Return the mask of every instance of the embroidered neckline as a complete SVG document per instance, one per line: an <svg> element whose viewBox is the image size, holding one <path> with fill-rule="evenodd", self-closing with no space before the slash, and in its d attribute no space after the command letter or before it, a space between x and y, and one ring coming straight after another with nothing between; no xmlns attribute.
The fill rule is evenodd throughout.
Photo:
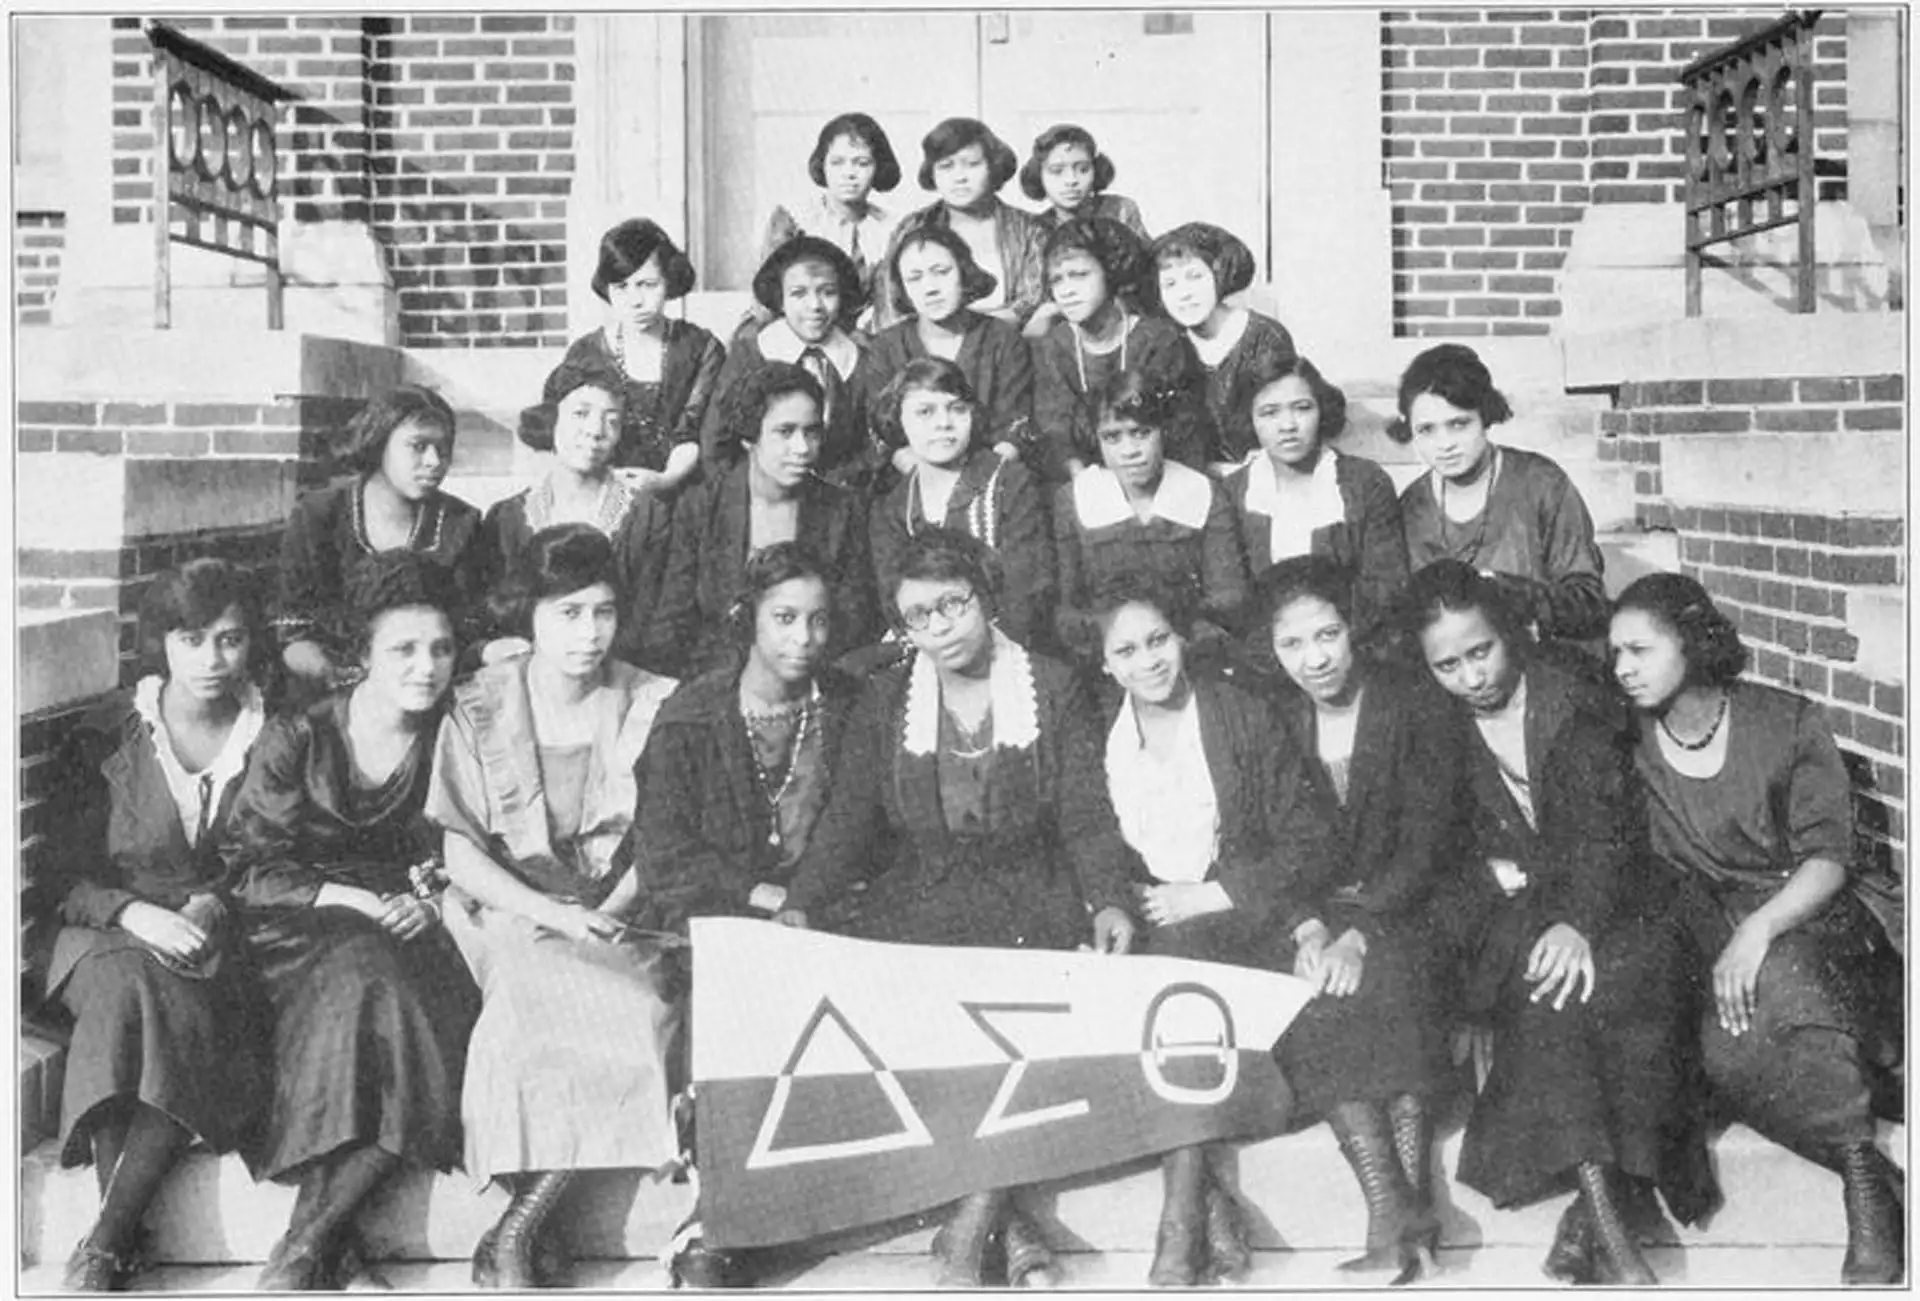
<svg viewBox="0 0 1920 1301"><path fill-rule="evenodd" d="M439 547L441 521L440 498L437 490L418 505L411 530L403 549L432 552ZM377 554L366 528L364 494L370 475L364 475L356 482L349 493L352 529L356 541L367 555ZM422 533L430 527L431 535L423 540Z"/></svg>
<svg viewBox="0 0 1920 1301"><path fill-rule="evenodd" d="M609 474L592 519L587 522L610 539L616 534L636 500L635 492L619 475ZM537 533L552 525L555 500L550 476L527 492L526 517L530 532Z"/></svg>
<svg viewBox="0 0 1920 1301"><path fill-rule="evenodd" d="M1026 651L997 628L992 631L993 647L989 678L990 713L993 724L993 749L1030 750L1039 736L1037 695L1030 657ZM906 754L923 757L938 753L941 705L937 671L930 657L916 651L910 670L904 712L903 743Z"/></svg>

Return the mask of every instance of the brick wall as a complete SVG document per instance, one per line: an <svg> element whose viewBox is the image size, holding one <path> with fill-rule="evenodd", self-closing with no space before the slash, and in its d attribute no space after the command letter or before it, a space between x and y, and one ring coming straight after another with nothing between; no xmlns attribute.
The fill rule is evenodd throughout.
<svg viewBox="0 0 1920 1301"><path fill-rule="evenodd" d="M20 212L15 214L13 236L13 260L15 279L15 320L18 327L50 325L53 300L58 288L60 268L65 246L65 214L56 212Z"/></svg>

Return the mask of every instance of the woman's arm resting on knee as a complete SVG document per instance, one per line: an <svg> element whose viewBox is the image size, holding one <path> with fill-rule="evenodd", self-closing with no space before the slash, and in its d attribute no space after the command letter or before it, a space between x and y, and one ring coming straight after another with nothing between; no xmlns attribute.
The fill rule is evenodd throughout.
<svg viewBox="0 0 1920 1301"><path fill-rule="evenodd" d="M1807 858L1773 897L1741 922L1716 960L1713 969L1713 982L1718 1018L1723 1027L1736 1036L1750 1028L1755 1009L1758 974L1773 940L1817 914L1847 883L1844 866L1826 857Z"/></svg>

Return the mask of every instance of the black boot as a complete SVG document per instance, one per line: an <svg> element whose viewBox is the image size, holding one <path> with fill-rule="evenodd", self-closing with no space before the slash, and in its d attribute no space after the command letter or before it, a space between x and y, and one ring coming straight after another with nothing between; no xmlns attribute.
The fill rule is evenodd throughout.
<svg viewBox="0 0 1920 1301"><path fill-rule="evenodd" d="M1904 1279L1903 1217L1897 1173L1870 1142L1842 1146L1836 1157L1842 1180L1848 1239L1841 1280L1845 1286L1897 1285Z"/></svg>
<svg viewBox="0 0 1920 1301"><path fill-rule="evenodd" d="M1339 1268L1350 1271L1395 1270L1392 1286L1404 1285L1430 1271L1433 1263L1426 1247L1434 1228L1431 1216L1420 1213L1393 1143L1384 1107L1370 1103L1342 1103L1333 1108L1328 1120L1360 1185L1368 1207L1367 1252L1362 1256L1342 1263Z"/></svg>
<svg viewBox="0 0 1920 1301"><path fill-rule="evenodd" d="M1155 1251L1148 1278L1150 1287L1191 1287L1198 1283L1206 1240L1205 1207L1205 1162L1200 1147L1186 1147L1167 1152L1163 1158L1163 1208L1156 1235Z"/></svg>
<svg viewBox="0 0 1920 1301"><path fill-rule="evenodd" d="M1433 1201L1431 1158L1433 1131L1431 1119L1423 1097L1412 1094L1400 1094L1391 1099L1387 1108L1396 1154L1413 1197L1414 1210L1431 1226L1422 1245L1430 1256L1438 1251L1440 1228Z"/></svg>
<svg viewBox="0 0 1920 1301"><path fill-rule="evenodd" d="M970 1194L957 1202L936 1242L936 1251L941 1259L935 1285L942 1288L979 1288L985 1286L985 1262L1008 1201L1006 1190L997 1189Z"/></svg>
<svg viewBox="0 0 1920 1301"><path fill-rule="evenodd" d="M88 1238L83 1238L77 1245L66 1266L61 1289L68 1292L104 1292L129 1290L129 1285L136 1270L133 1262L116 1254L96 1248Z"/></svg>
<svg viewBox="0 0 1920 1301"><path fill-rule="evenodd" d="M1547 1276L1558 1281L1578 1285L1590 1284L1595 1281L1591 1221L1582 1195L1576 1194L1561 1216L1554 1239L1542 1268Z"/></svg>
<svg viewBox="0 0 1920 1301"><path fill-rule="evenodd" d="M535 1259L541 1248L540 1231L574 1177L574 1171L560 1170L528 1175L498 1223L481 1238L474 1255L473 1280L477 1287L493 1290L523 1291L560 1282L550 1272L555 1262L548 1262L549 1270L543 1271Z"/></svg>
<svg viewBox="0 0 1920 1301"><path fill-rule="evenodd" d="M1007 1214L1004 1237L1007 1283L1012 1288L1043 1289L1057 1289L1063 1282L1055 1254L1035 1224L1017 1207L1010 1207Z"/></svg>
<svg viewBox="0 0 1920 1301"><path fill-rule="evenodd" d="M1581 1162L1577 1168L1577 1175L1591 1230L1593 1249L1594 1281L1604 1285L1648 1287L1657 1285L1658 1279L1642 1256L1634 1236L1624 1222L1612 1193L1612 1169L1593 1162Z"/></svg>
<svg viewBox="0 0 1920 1301"><path fill-rule="evenodd" d="M1227 1148L1220 1144L1209 1144L1203 1149L1206 1178L1205 1206L1207 1266L1203 1273L1203 1282L1238 1282L1247 1277L1252 1265L1244 1214L1231 1193L1224 1172Z"/></svg>

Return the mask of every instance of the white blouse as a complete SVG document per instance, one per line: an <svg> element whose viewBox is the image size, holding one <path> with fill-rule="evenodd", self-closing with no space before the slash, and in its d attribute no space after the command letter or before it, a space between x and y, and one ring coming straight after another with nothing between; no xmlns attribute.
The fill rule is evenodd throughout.
<svg viewBox="0 0 1920 1301"><path fill-rule="evenodd" d="M1124 840L1141 856L1153 878L1163 882L1203 882L1217 857L1220 826L1218 803L1202 744L1196 696L1191 695L1179 715L1172 753L1162 762L1147 751L1131 700L1123 706L1109 734L1105 760L1110 794Z"/></svg>
<svg viewBox="0 0 1920 1301"><path fill-rule="evenodd" d="M248 753L265 720L260 691L250 682L242 690L239 713L221 751L207 767L198 772L188 772L176 755L159 705L164 678L152 674L137 683L134 700L135 710L147 727L160 768L177 809L185 838L189 846L196 846L203 820L210 821L228 786L243 774Z"/></svg>

